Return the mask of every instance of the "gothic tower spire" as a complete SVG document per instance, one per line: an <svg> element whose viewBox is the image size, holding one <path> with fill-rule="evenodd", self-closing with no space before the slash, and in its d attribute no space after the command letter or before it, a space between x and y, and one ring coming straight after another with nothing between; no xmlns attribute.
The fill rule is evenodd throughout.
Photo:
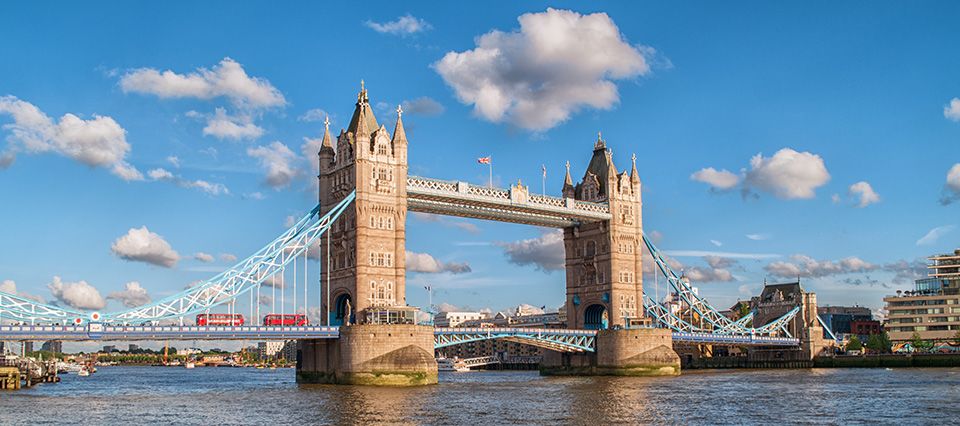
<svg viewBox="0 0 960 426"><path fill-rule="evenodd" d="M573 184L570 172L570 164L568 160L565 165L566 167L566 171L564 183L562 190L563 198L575 198L575 188Z"/></svg>
<svg viewBox="0 0 960 426"><path fill-rule="evenodd" d="M405 143L407 141L403 124L402 119L402 115L403 111L401 105L398 105L396 110L397 114L397 120L392 140L393 144L401 141Z"/></svg>
<svg viewBox="0 0 960 426"><path fill-rule="evenodd" d="M347 130L347 132L353 133L355 139L359 136L364 136L368 137L374 131L380 127L377 122L369 102L369 97L363 81L361 79L361 88L358 94L356 106Z"/></svg>
<svg viewBox="0 0 960 426"><path fill-rule="evenodd" d="M331 137L329 130L330 121L328 116L324 119L325 130L324 135L322 141L322 148L328 148L333 149Z"/></svg>

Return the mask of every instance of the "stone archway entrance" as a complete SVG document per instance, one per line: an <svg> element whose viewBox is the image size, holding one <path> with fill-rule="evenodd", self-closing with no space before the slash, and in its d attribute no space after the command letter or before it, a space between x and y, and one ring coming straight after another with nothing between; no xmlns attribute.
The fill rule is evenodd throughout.
<svg viewBox="0 0 960 426"><path fill-rule="evenodd" d="M609 325L609 321L607 309L602 304L594 304L587 307L584 312L584 328L589 329L607 329Z"/></svg>
<svg viewBox="0 0 960 426"><path fill-rule="evenodd" d="M354 309L354 303L351 299L350 295L346 293L338 295L335 301L335 315L331 322L331 325L336 326L344 325L346 321L347 307L348 301L351 307L351 310ZM350 312L350 316L353 317L353 312ZM350 318L350 322L353 323L353 318Z"/></svg>

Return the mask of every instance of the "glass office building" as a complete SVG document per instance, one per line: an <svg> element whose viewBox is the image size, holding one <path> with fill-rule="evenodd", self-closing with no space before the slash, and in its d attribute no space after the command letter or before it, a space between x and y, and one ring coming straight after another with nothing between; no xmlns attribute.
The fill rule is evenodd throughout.
<svg viewBox="0 0 960 426"><path fill-rule="evenodd" d="M893 341L907 341L912 340L914 333L918 333L922 339L930 341L952 341L960 330L960 248L949 254L930 256L929 272L927 278L916 280L914 290L903 292L884 298L888 315L885 327Z"/></svg>

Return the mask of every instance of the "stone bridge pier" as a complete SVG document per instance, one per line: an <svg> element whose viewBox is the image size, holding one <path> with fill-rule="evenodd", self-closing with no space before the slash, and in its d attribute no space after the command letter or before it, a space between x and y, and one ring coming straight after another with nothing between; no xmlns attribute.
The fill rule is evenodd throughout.
<svg viewBox="0 0 960 426"><path fill-rule="evenodd" d="M434 384L438 383L438 372L434 354L434 335L432 326L401 324L386 325L376 324L358 324L341 327L339 339L300 340L297 363L297 382L305 384L334 384L400 386L413 386Z"/></svg>
<svg viewBox="0 0 960 426"><path fill-rule="evenodd" d="M633 329L600 330L596 337L596 353L563 353L550 351L546 352L540 369L541 375L605 375L628 376L671 376L680 374L680 358L672 347L671 330L650 328L635 328Z"/></svg>

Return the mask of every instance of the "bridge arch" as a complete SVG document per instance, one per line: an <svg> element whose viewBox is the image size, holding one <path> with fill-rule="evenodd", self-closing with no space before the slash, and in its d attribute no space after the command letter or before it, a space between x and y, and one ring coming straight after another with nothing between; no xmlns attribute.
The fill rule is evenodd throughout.
<svg viewBox="0 0 960 426"><path fill-rule="evenodd" d="M594 304L587 306L584 310L584 328L593 330L602 329L607 329L609 326L609 314L607 308L602 304Z"/></svg>

